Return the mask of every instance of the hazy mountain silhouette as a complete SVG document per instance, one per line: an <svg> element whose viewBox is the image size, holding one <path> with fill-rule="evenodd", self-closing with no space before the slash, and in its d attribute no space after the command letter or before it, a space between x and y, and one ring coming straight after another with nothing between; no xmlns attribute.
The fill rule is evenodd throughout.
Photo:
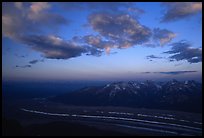
<svg viewBox="0 0 204 138"><path fill-rule="evenodd" d="M152 82L154 81L136 82L133 81L129 82L119 82L108 84L104 86L100 86L88 87L69 93L61 94L55 97L50 99L52 101L64 103L72 105L77 105L100 106L125 106L132 107L147 108L164 109L168 109L184 111L193 112L202 112L202 84L194 81L189 81L181 82L174 80L166 82Z"/></svg>

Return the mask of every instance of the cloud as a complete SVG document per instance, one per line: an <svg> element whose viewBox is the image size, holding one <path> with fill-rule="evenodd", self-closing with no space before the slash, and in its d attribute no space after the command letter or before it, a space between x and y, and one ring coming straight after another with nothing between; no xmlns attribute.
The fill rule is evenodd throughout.
<svg viewBox="0 0 204 138"><path fill-rule="evenodd" d="M28 63L33 64L35 64L39 62L44 62L43 58L42 60L36 60L38 59L34 60L33 60Z"/></svg>
<svg viewBox="0 0 204 138"><path fill-rule="evenodd" d="M90 55L99 57L100 56L102 55L103 51L101 50L99 50L93 47L87 46L85 47L87 52L86 55Z"/></svg>
<svg viewBox="0 0 204 138"><path fill-rule="evenodd" d="M169 59L169 63L170 62L176 61L173 59Z"/></svg>
<svg viewBox="0 0 204 138"><path fill-rule="evenodd" d="M49 9L50 8L50 4L47 2L32 2L31 7L30 5L30 9L31 13L36 14L38 14L44 10Z"/></svg>
<svg viewBox="0 0 204 138"><path fill-rule="evenodd" d="M17 65L14 67L19 68L31 68L31 65L27 65L21 66Z"/></svg>
<svg viewBox="0 0 204 138"><path fill-rule="evenodd" d="M48 58L59 59L68 59L68 58L80 56L83 53L87 51L82 47L77 46L71 43L65 41L58 37L54 36L41 36L33 35L31 36L27 36L22 39L23 42L28 45L32 46L32 50L33 49L42 53L43 53L44 57Z"/></svg>
<svg viewBox="0 0 204 138"><path fill-rule="evenodd" d="M143 72L141 73L148 74L152 73L161 74L174 75L184 74L189 73L194 73L198 71L171 71L169 72Z"/></svg>
<svg viewBox="0 0 204 138"><path fill-rule="evenodd" d="M174 38L176 37L176 34L166 29L155 28L153 31L153 38L156 42L160 42L158 43L162 46L168 43Z"/></svg>
<svg viewBox="0 0 204 138"><path fill-rule="evenodd" d="M151 72L140 72L143 74L149 74L153 72Z"/></svg>
<svg viewBox="0 0 204 138"><path fill-rule="evenodd" d="M169 22L178 20L192 16L202 11L202 2L170 2L166 3L167 2L163 3L167 8L163 17L162 18L161 22Z"/></svg>
<svg viewBox="0 0 204 138"><path fill-rule="evenodd" d="M130 2L79 2L66 2L64 3L60 3L60 7L61 6L66 10L78 10L76 11L80 10L78 9L90 12L102 12L106 11L107 13L116 14L122 14L131 13L137 16L144 13L144 10L141 9L135 6L135 4L133 4Z"/></svg>
<svg viewBox="0 0 204 138"><path fill-rule="evenodd" d="M4 36L14 39L19 35L26 30L27 27L26 23L24 27L21 20L18 20L20 19L16 16L8 15L2 15L2 32L3 36Z"/></svg>
<svg viewBox="0 0 204 138"><path fill-rule="evenodd" d="M97 48L101 49L105 49L106 53L109 54L111 50L111 49L116 48L120 49L134 47L132 46L139 45L149 47L153 47L162 46L170 42L176 35L172 32L166 29L155 28L153 31L147 27L139 23L139 21L128 14L113 14L102 12L104 13L94 13L92 14L88 17L89 25L95 31L100 34L93 36L95 35L89 35L84 37L85 41L90 45Z"/></svg>
<svg viewBox="0 0 204 138"><path fill-rule="evenodd" d="M32 2L32 3L29 10L28 15L27 15L30 20L36 22L45 24L49 25L66 24L67 22L67 20L61 16L53 13L48 13L47 10L51 8L51 5L47 2Z"/></svg>
<svg viewBox="0 0 204 138"><path fill-rule="evenodd" d="M126 8L126 6L130 6L131 5L127 2L93 2L89 3L85 3L88 5L86 5L88 9L92 9L92 10L96 11L100 12L98 11L103 11L105 10L109 12L116 12L120 13L122 12L122 8Z"/></svg>
<svg viewBox="0 0 204 138"><path fill-rule="evenodd" d="M35 64L39 61L37 60L33 60L28 63L32 64Z"/></svg>
<svg viewBox="0 0 204 138"><path fill-rule="evenodd" d="M183 74L190 73L194 73L198 71L173 71L171 72L153 72L156 73L162 74L175 75Z"/></svg>
<svg viewBox="0 0 204 138"><path fill-rule="evenodd" d="M67 59L80 56L83 54L98 56L102 56L101 55L103 51L97 48L86 45L80 45L76 43L71 40L70 41L66 41L54 35L38 35L43 34L43 30L48 27L52 31L56 26L64 24L68 21L61 16L51 12L48 10L52 7L51 3L43 2L35 2L33 3L4 3L2 17L2 33L4 37L8 37L14 40L23 44L29 45L32 49L39 52L43 54L44 57L52 59Z"/></svg>
<svg viewBox="0 0 204 138"><path fill-rule="evenodd" d="M166 29L155 28L154 31L153 31L147 27L140 24L138 20L127 14L115 14L107 13L103 12L105 13L93 13L88 17L88 21L89 25L94 31L98 33L97 35L88 35L80 38L80 41L85 41L83 42L93 47L95 47L99 49L104 49L108 55L109 54L110 54L111 49L115 48L120 49L129 48L134 46L137 45L149 47L156 47L162 45L162 46L170 42L176 35L172 32ZM76 37L77 39L80 37ZM151 40L153 39L154 41Z"/></svg>
<svg viewBox="0 0 204 138"><path fill-rule="evenodd" d="M99 56L101 53L102 52L94 48L92 48L88 46L82 45L78 45L75 43L71 41L66 41L62 39L59 37L51 35L47 36L35 35L31 35L29 36L25 36L21 38L21 42L28 45L32 47L33 50L37 51L42 53L44 57L52 59L69 59L69 58L81 56L81 55L86 53L87 54L97 56Z"/></svg>
<svg viewBox="0 0 204 138"><path fill-rule="evenodd" d="M24 58L28 55L20 55L16 53L15 56L20 58Z"/></svg>
<svg viewBox="0 0 204 138"><path fill-rule="evenodd" d="M95 14L91 14L88 19L89 21L89 23L93 30L97 32L108 41L112 43L112 42L116 45L113 47L122 48L128 48L133 46L137 44L141 44L148 41L152 34L151 30L147 27L140 24L137 20L132 18L132 17L127 14L118 15L103 13L93 13Z"/></svg>
<svg viewBox="0 0 204 138"><path fill-rule="evenodd" d="M189 42L183 40L172 44L171 45L172 47L170 51L163 52L166 54L169 54L172 55L168 58L170 59L178 61L182 60L186 60L190 63L195 63L202 62L202 49L200 48L193 48Z"/></svg>
<svg viewBox="0 0 204 138"><path fill-rule="evenodd" d="M148 59L162 59L164 57L159 57L154 55L150 55L145 57Z"/></svg>
<svg viewBox="0 0 204 138"><path fill-rule="evenodd" d="M137 13L141 14L145 13L145 11L141 9L133 7L129 7L128 10L130 12L134 13L135 14L139 14Z"/></svg>
<svg viewBox="0 0 204 138"><path fill-rule="evenodd" d="M19 3L7 3L3 6L2 21L2 35L18 41L29 46L34 50L42 53L43 57L53 59L67 59L80 56L84 54L89 55L97 56L101 56L104 51L108 54L110 54L112 49L121 49L128 48L132 47L136 45L145 46L150 46L154 47L167 44L175 37L174 33L166 29L156 28L153 30L141 24L133 15L135 13L141 14L145 12L129 3L96 3L66 3L69 5L73 5L69 8L76 6L83 7L88 7L94 10L88 17L88 25L95 31L94 35L76 36L69 40L65 40L55 35L39 35L44 34L43 30L48 30L52 31L54 26L63 25L69 22L63 17L55 13L51 10L52 6L52 3L45 2L41 2L23 3L17 2ZM100 12L96 10L98 9L104 10L108 8L110 12ZM125 7L127 8L121 12L116 13L116 11L120 11ZM196 62L195 58L190 62ZM49 32L46 32L46 34L53 34ZM156 44L152 42L159 42ZM35 62L30 62L35 64L37 61ZM149 41L153 39L155 41Z"/></svg>
<svg viewBox="0 0 204 138"><path fill-rule="evenodd" d="M19 9L22 10L23 8L23 3L21 2L14 2L14 6Z"/></svg>
<svg viewBox="0 0 204 138"><path fill-rule="evenodd" d="M175 64L174 66L179 66L183 64L181 63L177 63L179 64Z"/></svg>
<svg viewBox="0 0 204 138"><path fill-rule="evenodd" d="M57 14L48 11L48 10L51 6L51 5L45 2L24 3L20 3L18 2L16 3L3 3L2 10L2 32L3 36L8 37L12 39L18 40L20 36L26 35L34 33L42 33L45 28L50 28L51 26L51 30L52 30L60 25L64 25L68 23L68 20L67 20L63 17Z"/></svg>
<svg viewBox="0 0 204 138"><path fill-rule="evenodd" d="M110 49L115 47L117 46L113 43L115 42L102 40L102 37L98 35L99 36L90 35L85 36L83 38L85 43L86 43L92 47L93 47L101 49L105 49L106 53L109 54L110 54Z"/></svg>

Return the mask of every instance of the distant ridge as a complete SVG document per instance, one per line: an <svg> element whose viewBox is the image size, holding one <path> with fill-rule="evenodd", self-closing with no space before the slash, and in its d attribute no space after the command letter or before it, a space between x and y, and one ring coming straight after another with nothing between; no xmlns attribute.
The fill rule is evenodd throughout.
<svg viewBox="0 0 204 138"><path fill-rule="evenodd" d="M124 106L128 107L147 108L156 109L175 110L191 112L202 112L202 84L192 80L188 81L180 81L174 80L166 82L156 82L147 80L143 82L134 81L124 82L116 82L108 84L102 86L86 87L76 91L58 95L53 98L50 98L50 100L67 104L72 105L100 106Z"/></svg>

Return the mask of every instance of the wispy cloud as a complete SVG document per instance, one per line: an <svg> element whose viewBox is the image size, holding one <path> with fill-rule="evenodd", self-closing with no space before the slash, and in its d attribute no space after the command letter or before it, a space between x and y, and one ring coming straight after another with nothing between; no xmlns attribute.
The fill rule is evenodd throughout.
<svg viewBox="0 0 204 138"><path fill-rule="evenodd" d="M172 71L170 72L153 72L156 73L163 74L176 75L190 73L194 73L198 71Z"/></svg>
<svg viewBox="0 0 204 138"><path fill-rule="evenodd" d="M198 71L168 71L170 72L166 71L168 72L141 72L144 74L152 74L150 73L156 74L154 73L159 74L175 75L184 74L190 73L194 73Z"/></svg>
<svg viewBox="0 0 204 138"><path fill-rule="evenodd" d="M148 59L162 59L164 57L161 57L153 55L149 55L145 57Z"/></svg>
<svg viewBox="0 0 204 138"><path fill-rule="evenodd" d="M39 62L44 62L44 59L40 60L36 60L38 59L30 61L28 62L31 64L35 64Z"/></svg>
<svg viewBox="0 0 204 138"><path fill-rule="evenodd" d="M175 66L179 66L183 64L184 63L179 63L177 64L173 65Z"/></svg>
<svg viewBox="0 0 204 138"><path fill-rule="evenodd" d="M20 58L24 58L28 55L20 55L16 53L15 56Z"/></svg>
<svg viewBox="0 0 204 138"><path fill-rule="evenodd" d="M31 68L32 66L31 65L27 65L21 66L17 65L14 67L19 68Z"/></svg>

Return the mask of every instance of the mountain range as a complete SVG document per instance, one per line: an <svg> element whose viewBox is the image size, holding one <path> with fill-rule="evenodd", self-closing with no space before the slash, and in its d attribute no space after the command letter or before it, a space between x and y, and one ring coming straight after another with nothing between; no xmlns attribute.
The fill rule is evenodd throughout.
<svg viewBox="0 0 204 138"><path fill-rule="evenodd" d="M86 87L75 91L58 95L49 99L49 100L57 102L64 103L69 105L100 106L117 106L141 108L158 109L171 110L175 110L191 112L202 112L202 84L198 82L192 80L188 81L182 81L173 80L166 82L156 82L147 80L143 82L134 81L124 82L116 82L108 84L101 86Z"/></svg>

